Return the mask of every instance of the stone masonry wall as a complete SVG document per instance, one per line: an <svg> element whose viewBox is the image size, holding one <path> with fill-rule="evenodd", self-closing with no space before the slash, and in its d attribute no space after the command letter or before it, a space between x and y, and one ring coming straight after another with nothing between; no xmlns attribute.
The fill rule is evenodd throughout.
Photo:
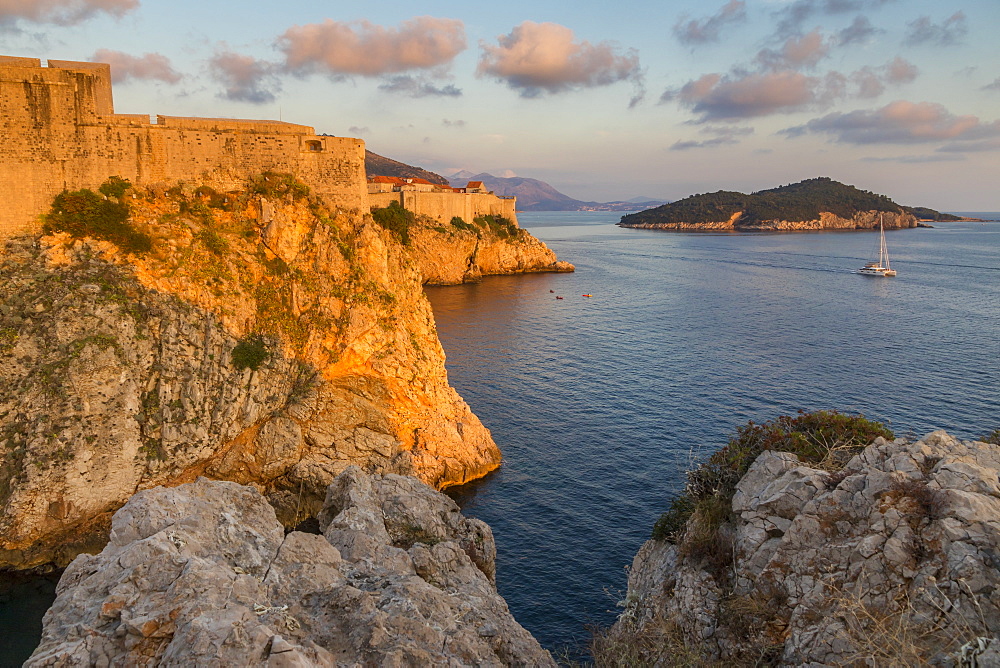
<svg viewBox="0 0 1000 668"><path fill-rule="evenodd" d="M399 191L401 192L375 193L368 195L371 208L383 208L394 202L419 215L426 215L446 224L455 216L461 217L466 223L471 223L475 217L485 215L501 216L516 222L516 199L512 198L507 199L485 193L460 193L438 192Z"/></svg>
<svg viewBox="0 0 1000 668"><path fill-rule="evenodd" d="M293 173L334 205L364 210L368 203L364 166L364 142L353 138L317 136L310 126L279 122L158 116L153 123L147 115L114 114L109 64L51 61L43 68L38 59L0 56L0 202L0 238L39 228L38 216L48 210L53 197L64 189L96 188L110 176L119 176L139 185L190 180L227 190L242 186L247 177L269 170Z"/></svg>

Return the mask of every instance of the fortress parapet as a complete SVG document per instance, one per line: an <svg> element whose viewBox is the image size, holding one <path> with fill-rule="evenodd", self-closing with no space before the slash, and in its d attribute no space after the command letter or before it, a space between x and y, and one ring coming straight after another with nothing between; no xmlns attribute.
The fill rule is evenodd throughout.
<svg viewBox="0 0 1000 668"><path fill-rule="evenodd" d="M315 135L313 127L277 121L180 117L114 113L110 64L51 60L43 68L40 59L0 56L0 202L0 238L39 228L38 215L47 211L54 196L65 189L96 188L110 176L119 176L139 185L187 180L225 190L239 189L248 177L269 170L293 173L332 205L367 210L368 198L364 164L364 143L361 139Z"/></svg>
<svg viewBox="0 0 1000 668"><path fill-rule="evenodd" d="M416 214L430 217L442 223L448 223L456 216L467 222L471 222L478 216L492 215L506 218L516 223L516 197L501 197L486 189L481 181L472 181L464 189L435 184L420 178L405 178L381 176L368 177L368 195L371 209L387 207L394 202Z"/></svg>

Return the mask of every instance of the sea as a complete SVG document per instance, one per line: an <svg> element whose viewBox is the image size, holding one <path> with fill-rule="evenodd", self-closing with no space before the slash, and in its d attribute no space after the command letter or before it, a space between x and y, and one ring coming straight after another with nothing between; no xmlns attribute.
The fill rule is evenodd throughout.
<svg viewBox="0 0 1000 668"><path fill-rule="evenodd" d="M998 213L964 213L993 222L933 223L934 227L885 232L895 278L863 276L854 272L877 253L878 234L869 232L695 233L618 228L618 213L519 213L520 224L576 267L576 273L489 277L478 284L427 289L446 354L449 379L492 432L505 457L501 469L481 480L449 491L466 513L490 523L497 541L497 585L517 620L558 656L579 660L592 630L613 623L625 593L628 566L672 497L683 489L687 471L726 443L739 425L818 408L859 414L888 423L897 436L920 436L940 428L966 439L1000 428L1000 224Z"/></svg>
<svg viewBox="0 0 1000 668"><path fill-rule="evenodd" d="M584 661L591 630L613 623L625 593L628 566L671 498L683 488L686 472L727 442L737 426L803 410L836 409L887 422L897 435L920 436L938 428L971 439L1000 427L1000 221L1000 213L962 213L992 222L955 222L885 233L896 278L869 277L854 273L877 252L877 235L870 232L698 233L618 228L619 213L597 212L519 213L519 223L577 268L575 273L488 277L478 284L427 288L446 356L450 380L493 434L505 457L501 468L483 479L448 491L466 513L490 523L497 542L497 585L517 620L558 657ZM38 641L42 613L54 597L54 578L0 580L0 666L19 665Z"/></svg>

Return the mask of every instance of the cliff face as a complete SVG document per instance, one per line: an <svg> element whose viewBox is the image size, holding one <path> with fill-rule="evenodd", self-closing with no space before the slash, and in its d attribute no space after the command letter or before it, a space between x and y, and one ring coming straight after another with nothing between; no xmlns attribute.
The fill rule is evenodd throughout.
<svg viewBox="0 0 1000 668"><path fill-rule="evenodd" d="M454 227L422 224L411 228L410 233L413 256L427 284L447 285L478 281L483 275L495 275L540 272L573 272L573 264L557 260L555 253L543 243L521 228L514 227L515 233L502 236L489 228L459 229Z"/></svg>
<svg viewBox="0 0 1000 668"><path fill-rule="evenodd" d="M110 542L99 555L81 555L66 570L57 589L58 597L45 618L42 641L25 666L76 665L199 665L294 666L399 665L555 666L550 656L511 615L493 583L495 548L490 528L481 521L463 518L454 502L412 478L392 475L369 476L352 466L330 486L319 521L323 536L295 531L285 535L271 507L253 488L203 479L171 489L159 487L138 493L114 516Z"/></svg>
<svg viewBox="0 0 1000 668"><path fill-rule="evenodd" d="M412 474L438 489L479 477L499 465L500 454L488 431L447 382L443 354L421 286L424 279L409 250L390 233L357 212L327 209L321 202L285 193L220 198L163 190L126 192L134 224L155 237L152 253L129 256L112 243L60 235L13 239L0 257L0 565L23 569L50 561L64 564L81 550L98 548L106 538L110 514L139 489L190 481L202 475L256 485L274 503L283 522L293 523L317 512L328 481L352 463L371 471Z"/></svg>
<svg viewBox="0 0 1000 668"><path fill-rule="evenodd" d="M696 223L684 222L654 223L624 222L618 223L622 227L684 231L796 231L878 229L880 217L886 229L917 228L917 218L908 212L890 212L864 211L856 213L852 218L844 218L828 212L822 212L817 219L802 221L789 221L777 219L758 221L743 221L741 212L734 213L728 220Z"/></svg>
<svg viewBox="0 0 1000 668"><path fill-rule="evenodd" d="M996 665L1000 658L1000 562L995 558L1000 551L1000 446L956 439L936 431L915 442L877 440L835 473L806 466L790 453L768 451L759 456L738 485L731 504L736 521L722 526L711 550L692 550L693 540L706 536L706 518L695 513L677 543L648 540L633 561L624 612L605 641L617 652L639 654L643 665L674 653L709 661L754 665L763 660L773 665L957 665Z"/></svg>

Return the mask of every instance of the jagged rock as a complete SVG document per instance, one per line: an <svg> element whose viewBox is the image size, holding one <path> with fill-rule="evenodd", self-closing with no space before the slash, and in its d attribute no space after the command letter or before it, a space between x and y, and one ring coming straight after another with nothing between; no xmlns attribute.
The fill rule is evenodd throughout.
<svg viewBox="0 0 1000 668"><path fill-rule="evenodd" d="M394 475L368 475L351 466L330 486L321 521L327 537L295 531L285 535L270 505L254 488L204 479L172 488L157 487L137 493L114 517L110 542L99 555L81 555L67 568L57 588L57 599L45 617L42 641L25 666L84 665L209 665L276 666L411 665L554 666L551 656L514 620L492 582L495 548L488 525L461 516L454 502L415 479Z"/></svg>
<svg viewBox="0 0 1000 668"><path fill-rule="evenodd" d="M649 540L638 553L631 568L625 611L610 634L612 638L641 638L668 624L689 648L711 661L751 663L764 657L784 665L919 664L959 665L946 657L965 643L983 639L981 652L994 652L1000 630L1000 447L986 443L956 440L940 430L914 442L877 439L836 473L805 467L790 453L766 452L760 455L740 482L732 503L736 524L722 529L732 534L732 558L723 572L709 566L708 555L691 554L665 541Z"/></svg>

